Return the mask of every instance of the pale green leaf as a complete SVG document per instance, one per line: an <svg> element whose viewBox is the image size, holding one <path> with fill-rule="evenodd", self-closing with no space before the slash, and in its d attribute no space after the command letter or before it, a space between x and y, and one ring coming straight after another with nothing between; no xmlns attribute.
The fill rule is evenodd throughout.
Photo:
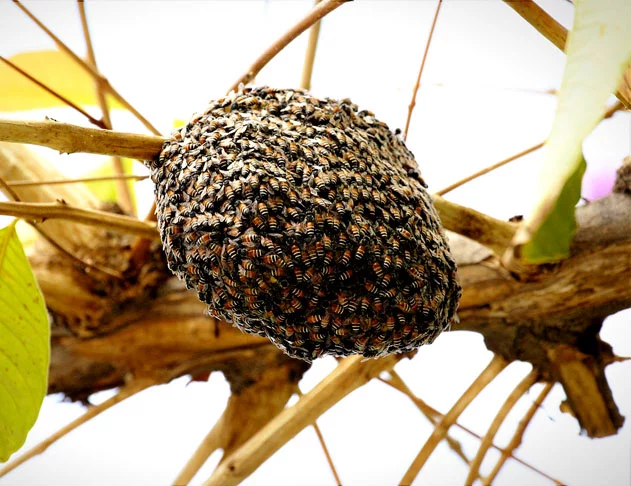
<svg viewBox="0 0 631 486"><path fill-rule="evenodd" d="M107 181L93 182L86 183L87 187L102 201L109 202L117 202L118 198L116 186L117 181L113 180L105 180ZM115 175L111 161L109 161L82 175L82 177L106 177ZM130 159L124 158L122 159L124 174L132 174L132 166L134 162ZM135 185L133 180L127 181L134 206L136 205L136 200Z"/></svg>
<svg viewBox="0 0 631 486"><path fill-rule="evenodd" d="M15 223L0 231L0 461L4 463L17 450L22 446L29 431L35 423L47 389L47 378L50 355L50 336L48 315L43 298L15 230Z"/></svg>
<svg viewBox="0 0 631 486"><path fill-rule="evenodd" d="M582 161L582 143L602 118L606 110L606 102L610 94L615 91L631 58L631 2L627 0L576 0L574 24L567 41L566 48L567 59L560 91L558 95L558 107L551 133L546 144L546 157L539 187L538 202L519 230L515 240L516 252L521 258L530 263L541 263L559 260L568 257L571 239L576 228L574 217L575 206L580 195L580 168Z"/></svg>

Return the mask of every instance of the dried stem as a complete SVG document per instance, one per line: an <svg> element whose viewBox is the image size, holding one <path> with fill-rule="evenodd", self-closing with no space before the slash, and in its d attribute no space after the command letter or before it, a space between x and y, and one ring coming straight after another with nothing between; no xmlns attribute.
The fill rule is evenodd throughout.
<svg viewBox="0 0 631 486"><path fill-rule="evenodd" d="M415 107L417 94L419 89L422 75L434 32L438 17L442 4L442 0L438 0L438 1L428 37L424 51L420 67L415 86L414 87L411 101L408 108L408 113L404 133L404 140L407 140L408 132L413 111Z"/></svg>
<svg viewBox="0 0 631 486"><path fill-rule="evenodd" d="M496 354L485 369L472 384L462 395L446 415L445 414L436 426L432 434L426 442L417 456L412 463L400 482L400 484L412 484L412 483L425 463L441 440L447 435L449 428L453 425L464 410L477 396L508 364L505 360Z"/></svg>
<svg viewBox="0 0 631 486"><path fill-rule="evenodd" d="M439 196L433 196L433 202L439 214L441 221L445 228L479 242L494 251L497 255L501 255L509 245L517 228L516 224L496 219L467 207L461 206L446 200Z"/></svg>
<svg viewBox="0 0 631 486"><path fill-rule="evenodd" d="M342 483L338 473L334 465L331 455L324 439L324 437L316 421L314 421L312 425L317 436L326 458L327 462L336 482L337 486L341 486ZM298 386L296 392L298 396L302 398L303 394Z"/></svg>
<svg viewBox="0 0 631 486"><path fill-rule="evenodd" d="M315 58L319 36L321 21L317 21L309 30L309 38L304 61L300 86L304 89L309 90L311 87L311 82ZM322 0L315 0L314 6L318 4Z"/></svg>
<svg viewBox="0 0 631 486"><path fill-rule="evenodd" d="M108 155L117 155L142 160L152 160L160 151L165 139L159 136L143 135L94 129L49 120L43 121L24 121L0 119L0 141L32 144L44 146L66 153L81 152Z"/></svg>
<svg viewBox="0 0 631 486"><path fill-rule="evenodd" d="M131 217L105 212L74 207L62 202L48 203L4 202L0 202L0 214L18 217L32 221L44 221L48 219L60 219L73 221L83 224L134 234L148 238L157 239L159 235L155 224L141 221Z"/></svg>
<svg viewBox="0 0 631 486"><path fill-rule="evenodd" d="M45 180L36 181L24 180L10 181L5 184L10 187L25 187L49 185L53 185L82 183L101 182L120 179L125 180L141 181L150 178L146 175L142 175L124 174L123 175L103 176L67 179Z"/></svg>
<svg viewBox="0 0 631 486"><path fill-rule="evenodd" d="M423 400L415 395L401 378L396 371L392 370L389 373L389 379L378 378L378 380L390 386L404 394L410 398L425 417L434 425L442 418L442 414L431 407ZM447 435L445 439L452 450L470 467L470 460L465 454L461 443L449 435Z"/></svg>
<svg viewBox="0 0 631 486"><path fill-rule="evenodd" d="M94 79L99 81L108 92L112 96L122 105L134 115L143 125L155 135L160 135L159 131L145 118L124 98L113 87L106 78L93 67L78 56L60 39L49 29L27 8L18 0L12 0L34 23L48 35L58 47L62 51L71 57L76 63L90 74Z"/></svg>
<svg viewBox="0 0 631 486"><path fill-rule="evenodd" d="M378 379L409 397L426 416L431 416L440 419L445 415L432 407L414 394L397 374L393 370L389 372L391 378L387 380L378 377ZM525 467L538 474L558 484L562 484L552 477L516 456L513 450L508 451L492 443L492 448L513 459ZM460 424L456 421L453 425L471 436L476 438L481 441L482 437L478 434L470 429ZM450 439L457 444L456 448L452 447L457 454L465 459L468 465L469 461L463 453L461 455L457 450L462 446L454 439ZM450 437L448 435L446 438L449 444Z"/></svg>
<svg viewBox="0 0 631 486"><path fill-rule="evenodd" d="M115 180L116 192L119 205L125 213L132 215L136 214L135 208L130 188L127 182L121 178ZM87 50L87 59L89 64L97 70L97 64L87 19L84 0L78 0L78 8ZM106 91L102 81L99 79L95 79L95 86L98 103L101 110L104 127L109 130L113 129L108 103L105 95ZM119 176L125 173L122 160L120 156L114 156L111 160L114 173Z"/></svg>
<svg viewBox="0 0 631 486"><path fill-rule="evenodd" d="M114 396L102 403L98 405L90 407L85 413L47 438L13 461L4 466L0 471L0 478L35 456L41 454L51 445L69 433L98 415L128 398L149 387L156 383L151 380L146 380L136 380L120 388L119 392Z"/></svg>
<svg viewBox="0 0 631 486"><path fill-rule="evenodd" d="M380 359L364 361L363 357L355 356L342 360L337 368L293 406L285 409L224 461L215 471L209 480L203 483L207 486L216 485L235 484L243 480L255 471L257 467L322 414L354 390L362 386L383 371L392 368L404 355L391 355Z"/></svg>
<svg viewBox="0 0 631 486"><path fill-rule="evenodd" d="M24 77L38 86L62 102L83 115L93 124L101 128L105 128L104 122L96 119L80 107L65 97L49 87L31 75L9 60L1 56L0 55L0 60Z"/></svg>
<svg viewBox="0 0 631 486"><path fill-rule="evenodd" d="M544 141L509 157L503 160L470 175L436 192L436 195L442 196L467 183L481 176L491 172L509 163L535 151L543 147L546 141Z"/></svg>
<svg viewBox="0 0 631 486"><path fill-rule="evenodd" d="M479 470L486 454L492 445L496 434L502 424L512 409L520 399L531 387L537 380L538 376L538 372L533 370L519 383L508 397L496 415L483 439L475 456L472 462L465 484L472 484L479 476Z"/></svg>
<svg viewBox="0 0 631 486"><path fill-rule="evenodd" d="M325 16L349 0L324 0L313 8L307 15L291 28L267 49L232 86L229 91L237 91L240 85L249 83L261 70L267 64L283 49L298 36Z"/></svg>
<svg viewBox="0 0 631 486"><path fill-rule="evenodd" d="M514 434L506 448L501 452L501 456L489 475L481 481L483 486L490 486L508 458L513 455L515 449L519 447L522 442L523 436L535 414L540 408L543 402L553 388L554 383L547 383L545 385L520 422ZM561 482L553 479L554 482L561 486Z"/></svg>
<svg viewBox="0 0 631 486"><path fill-rule="evenodd" d="M506 4L510 7L560 50L564 51L568 33L566 29L532 0L504 0ZM628 89L624 87L624 79L631 79L631 64L625 72L624 76L619 89L615 94L627 109L631 109L631 93Z"/></svg>

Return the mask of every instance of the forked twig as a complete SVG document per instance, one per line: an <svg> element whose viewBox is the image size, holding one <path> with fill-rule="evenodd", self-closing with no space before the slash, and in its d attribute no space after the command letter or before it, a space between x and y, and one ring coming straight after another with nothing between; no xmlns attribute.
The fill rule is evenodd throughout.
<svg viewBox="0 0 631 486"><path fill-rule="evenodd" d="M503 451L501 451L501 456L493 468L490 474L482 480L482 486L490 486L508 458L513 455L514 450L521 445L524 434L535 414L540 408L542 404L552 389L554 384L547 382L524 416L519 423L517 428L509 443ZM559 481L551 478L559 486L563 484Z"/></svg>
<svg viewBox="0 0 631 486"><path fill-rule="evenodd" d="M159 235L155 224L138 220L130 217L102 211L77 208L62 202L50 203L4 202L0 202L0 214L17 217L29 220L42 221L49 219L60 219L73 221L84 224L137 235L151 239L158 239Z"/></svg>
<svg viewBox="0 0 631 486"><path fill-rule="evenodd" d="M386 380L378 377L379 380L404 394L410 398L425 415L426 412L440 419L445 415L443 414L416 396L399 377L399 380ZM513 450L504 449L492 443L491 447L501 453L511 458L525 467L557 484L562 484L561 482L553 478L546 473L526 462L515 455ZM470 429L462 425L456 421L453 425L471 436L476 438L481 441L482 437L478 434ZM391 377L395 377L393 371L390 372ZM446 439L449 440L449 435ZM466 463L469 463L468 458Z"/></svg>
<svg viewBox="0 0 631 486"><path fill-rule="evenodd" d="M317 21L309 30L309 38L307 48L305 53L305 57L301 79L301 83L300 84L301 88L308 90L311 88L311 82L315 58L319 36L321 21ZM315 0L314 5L317 5L322 0Z"/></svg>
<svg viewBox="0 0 631 486"><path fill-rule="evenodd" d="M0 55L0 60L21 75L48 93L84 116L93 124L101 128L105 128L105 123L101 120L97 120L84 110L73 102L67 98L46 85L30 74L22 69L11 61Z"/></svg>
<svg viewBox="0 0 631 486"><path fill-rule="evenodd" d="M316 421L314 421L312 426L317 436L325 456L330 469L338 486L341 486L342 484L341 480L333 462L332 457L327 446L320 428ZM298 386L296 392L298 396L302 398L303 394Z"/></svg>
<svg viewBox="0 0 631 486"><path fill-rule="evenodd" d="M27 180L21 180L9 181L5 184L10 187L25 187L51 185L60 185L82 183L101 182L120 179L125 180L142 181L147 179L151 176L145 175L123 174L122 175L102 176L66 179L44 180L33 181Z"/></svg>
<svg viewBox="0 0 631 486"><path fill-rule="evenodd" d="M428 54L437 20L442 4L442 0L438 0L438 2L432 23L423 55L420 67L415 86L414 87L411 101L408 108L408 113L404 133L404 140L407 140L408 132L411 120L412 114L416 104L416 99L420 84L426 60Z"/></svg>
<svg viewBox="0 0 631 486"><path fill-rule="evenodd" d="M78 8L87 50L87 59L89 64L97 70L97 64L87 19L84 0L78 0ZM135 209L130 189L127 182L119 177L115 183L119 204L125 213L135 215ZM104 127L110 131L113 127L109 108L105 94L106 90L101 79L95 79L95 88L98 102L101 110ZM114 156L111 160L113 170L116 175L125 175L122 159L118 156Z"/></svg>
<svg viewBox="0 0 631 486"><path fill-rule="evenodd" d="M508 364L504 359L497 355L495 355L489 364L470 386L461 396L450 410L442 418L435 427L433 432L424 445L410 466L400 482L400 484L412 484L412 483L431 454L443 438L447 435L449 428L453 425L464 410L477 396Z"/></svg>
<svg viewBox="0 0 631 486"><path fill-rule="evenodd" d="M69 433L98 415L128 398L149 387L157 383L155 381L142 379L133 381L119 389L118 393L104 402L88 409L85 413L50 436L29 450L13 461L5 465L0 471L0 477L4 476L33 457L42 453L51 445Z"/></svg>
<svg viewBox="0 0 631 486"><path fill-rule="evenodd" d="M114 88L105 77L89 64L78 56L58 37L49 29L26 7L18 0L12 0L34 23L48 35L58 47L62 51L71 57L76 63L90 74L95 80L99 80L107 91L112 96L122 105L134 115L147 129L156 135L160 135L157 129L145 118L124 98Z"/></svg>
<svg viewBox="0 0 631 486"><path fill-rule="evenodd" d="M473 460L464 484L472 484L479 476L479 470L485 456L492 444L496 434L505 419L512 409L521 398L531 387L537 381L538 375L538 371L532 370L515 388L505 401L496 415L483 439Z"/></svg>
<svg viewBox="0 0 631 486"><path fill-rule="evenodd" d="M232 86L228 91L237 91L240 85L249 83L258 74L262 68L272 60L277 54L302 33L329 13L348 1L349 0L323 0L312 9L306 16L293 26L275 42L258 58L254 62L248 69Z"/></svg>

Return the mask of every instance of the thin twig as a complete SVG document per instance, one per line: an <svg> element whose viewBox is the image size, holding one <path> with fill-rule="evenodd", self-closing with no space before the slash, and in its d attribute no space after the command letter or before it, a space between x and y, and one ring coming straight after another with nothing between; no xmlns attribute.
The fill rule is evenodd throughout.
<svg viewBox="0 0 631 486"><path fill-rule="evenodd" d="M78 223L134 234L148 238L158 239L159 235L155 224L141 221L130 217L102 211L77 208L62 202L48 203L6 202L0 202L0 214L18 217L28 220L41 221L48 219L60 219L74 221Z"/></svg>
<svg viewBox="0 0 631 486"><path fill-rule="evenodd" d="M125 180L142 181L147 179L151 176L145 175L123 174L124 175L101 176L66 179L32 181L28 180L8 181L6 184L10 187L25 187L49 185L60 185L80 183L94 183L120 179Z"/></svg>
<svg viewBox="0 0 631 486"><path fill-rule="evenodd" d="M520 446L522 442L524 433L538 410L552 389L554 384L547 382L541 391L519 423L517 428L509 443L503 451L501 451L501 456L493 468L491 472L482 482L482 486L490 486L508 458L512 456L516 448ZM552 479L558 485L564 484L559 481Z"/></svg>
<svg viewBox="0 0 631 486"><path fill-rule="evenodd" d="M173 483L173 485L187 485L194 477L208 459L212 453L221 448L224 443L222 435L224 425L225 415L222 415L201 442L193 454L182 469Z"/></svg>
<svg viewBox="0 0 631 486"><path fill-rule="evenodd" d="M124 180L120 178L115 181L117 198L120 206L126 214L136 215L135 208L129 184ZM78 0L78 8L87 50L87 57L88 63L97 69L97 64L87 19L84 0ZM104 127L110 131L113 127L109 108L105 94L106 90L101 80L96 78L95 83L95 88L98 102L101 110ZM121 157L115 155L111 160L114 174L119 175L124 175L125 171Z"/></svg>
<svg viewBox="0 0 631 486"><path fill-rule="evenodd" d="M160 151L165 139L159 136L135 134L88 128L49 120L43 121L27 121L0 119L0 141L41 145L66 153L81 152L108 155L115 155L142 160L152 160Z"/></svg>
<svg viewBox="0 0 631 486"><path fill-rule="evenodd" d="M325 0L318 4L302 19L284 34L266 50L232 86L229 91L237 91L240 85L249 83L260 71L267 64L283 49L303 32L320 20L329 13L348 1L349 0Z"/></svg>
<svg viewBox="0 0 631 486"><path fill-rule="evenodd" d="M424 400L413 394L407 385L394 369L389 372L389 379L385 379L378 377L377 379L403 393L410 398L425 417L434 425L442 418L442 414L438 413L435 409L431 408ZM470 467L470 460L465 454L461 443L448 434L445 439L452 450Z"/></svg>
<svg viewBox="0 0 631 486"><path fill-rule="evenodd" d="M2 477L19 466L35 456L41 454L51 445L69 433L98 415L128 398L149 387L155 384L155 381L145 380L136 380L120 388L117 394L99 405L89 407L85 413L44 440L13 461L5 465L0 471L0 477Z"/></svg>
<svg viewBox="0 0 631 486"><path fill-rule="evenodd" d="M418 91L420 87L420 83L426 60L428 54L437 20L442 4L442 0L438 0L438 2L428 37L422 59L420 67L415 86L413 90L412 98L408 109L408 113L404 133L404 140L407 140L408 132L413 111L416 104L416 99Z"/></svg>
<svg viewBox="0 0 631 486"><path fill-rule="evenodd" d="M488 167L468 176L461 180L446 187L435 193L437 195L442 196L463 185L477 178L520 158L533 152L541 148L545 145L545 141L543 141L531 147L509 157ZM603 120L610 118L618 111L624 108L623 102L618 101L611 105L607 110L603 116Z"/></svg>
<svg viewBox="0 0 631 486"><path fill-rule="evenodd" d="M512 409L521 398L531 387L537 381L538 375L538 371L532 370L515 388L505 401L496 415L483 439L473 460L464 484L472 484L479 476L479 469L489 449L492 445L496 434L502 424Z"/></svg>
<svg viewBox="0 0 631 486"><path fill-rule="evenodd" d="M396 389L410 398L417 406L420 410L427 409L423 413L430 413L440 419L445 415L432 407L412 393L410 389L403 383L403 387L395 380L392 381L378 378L378 380ZM513 451L508 451L492 443L491 447L501 453L506 455L525 467L557 484L562 484L561 482L553 478L546 473L540 470L516 456ZM462 425L456 421L453 425L471 436L476 438L481 441L482 437L478 434L470 429ZM393 376L392 371L389 375Z"/></svg>
<svg viewBox="0 0 631 486"><path fill-rule="evenodd" d="M82 260L66 249L56 241L42 228L35 221L27 221L43 238L63 255L83 267L92 269L120 280L124 279L124 276L118 271L96 264L89 263ZM0 187L8 194L11 199L17 203L22 202L20 197L4 179L0 177Z"/></svg>
<svg viewBox="0 0 631 486"><path fill-rule="evenodd" d="M285 409L221 463L210 478L204 484L208 486L224 484L236 484L252 474L257 467L323 413L353 391L362 386L383 371L390 369L405 355L388 355L378 360L364 360L363 356L354 356L346 358L339 363L336 369L291 407Z"/></svg>
<svg viewBox="0 0 631 486"><path fill-rule="evenodd" d="M67 98L46 85L30 74L22 69L11 61L0 55L0 60L21 75L62 102L75 110L87 118L89 122L101 128L105 128L104 121L96 119L80 107Z"/></svg>
<svg viewBox="0 0 631 486"><path fill-rule="evenodd" d="M311 87L311 82L315 58L319 36L321 21L317 21L309 30L309 38L304 61L300 86L304 89L309 90ZM314 6L318 4L322 0L315 0Z"/></svg>
<svg viewBox="0 0 631 486"><path fill-rule="evenodd" d="M540 143L522 151L494 164L472 174L436 192L436 195L442 196L467 183L481 176L491 172L509 163L535 151L543 147L545 142Z"/></svg>
<svg viewBox="0 0 631 486"><path fill-rule="evenodd" d="M314 421L312 426L317 436L326 458L327 462L336 482L337 486L341 486L342 484L341 480L333 462L332 457L327 446L322 433L316 421ZM303 397L303 393L298 386L296 392L299 397Z"/></svg>
<svg viewBox="0 0 631 486"><path fill-rule="evenodd" d="M160 135L159 131L145 118L124 98L120 95L103 75L73 52L66 44L49 29L27 8L18 0L12 0L34 23L48 35L58 47L62 51L68 55L81 67L85 70L95 79L100 81L111 96L112 96L123 106L128 110L149 130L155 135Z"/></svg>
<svg viewBox="0 0 631 486"><path fill-rule="evenodd" d="M436 447L445 436L450 428L464 410L477 396L508 364L504 359L497 355L495 355L489 364L473 383L461 396L447 414L445 414L436 426L432 434L428 439L412 463L400 482L400 484L412 484L421 469Z"/></svg>

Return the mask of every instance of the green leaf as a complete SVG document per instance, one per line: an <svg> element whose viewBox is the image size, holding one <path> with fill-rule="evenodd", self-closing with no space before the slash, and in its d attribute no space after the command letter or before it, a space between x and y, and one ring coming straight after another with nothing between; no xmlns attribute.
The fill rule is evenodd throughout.
<svg viewBox="0 0 631 486"><path fill-rule="evenodd" d="M0 444L0 462L7 461L11 454L22 446L29 431L35 423L47 389L47 378L50 355L50 335L48 315L43 298L18 237L13 223L0 231Z"/></svg>
<svg viewBox="0 0 631 486"><path fill-rule="evenodd" d="M631 8L627 0L576 0L574 24L566 45L567 59L560 91L558 97L558 107L551 133L546 144L546 158L538 190L537 203L520 228L514 240L515 254L528 263L540 263L556 261L568 257L570 243L576 228L574 216L575 206L580 196L580 176L583 170L582 143L603 117L609 95L615 91L631 58Z"/></svg>
<svg viewBox="0 0 631 486"><path fill-rule="evenodd" d="M10 57L9 60L45 85L78 105L98 105L95 84L93 78L70 57L62 51L54 50L45 50L21 53ZM67 105L4 63L0 63L0 111L22 111ZM120 104L108 98L111 108L121 108Z"/></svg>

